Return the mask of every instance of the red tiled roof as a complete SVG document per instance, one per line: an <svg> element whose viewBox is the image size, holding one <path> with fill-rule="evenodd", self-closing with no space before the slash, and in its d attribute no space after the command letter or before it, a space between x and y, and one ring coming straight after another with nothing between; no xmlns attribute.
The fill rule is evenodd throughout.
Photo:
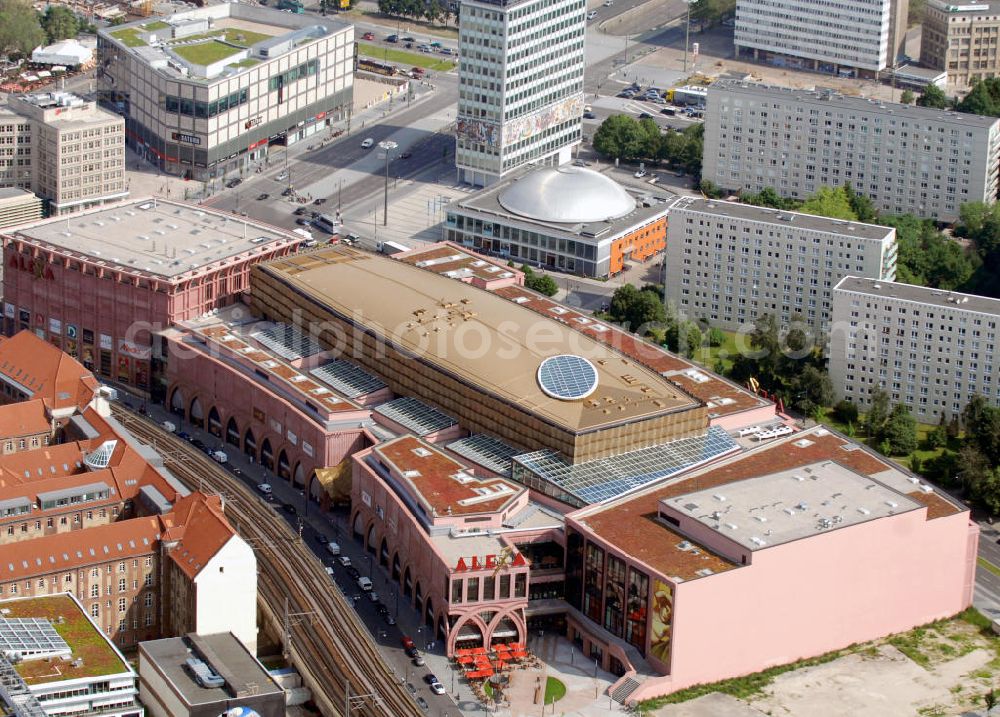
<svg viewBox="0 0 1000 717"><path fill-rule="evenodd" d="M860 474L872 476L895 467L862 449L844 450L853 443L829 432L824 435L810 430L774 443L767 447L697 471L689 477L580 517L579 521L604 540L647 564L664 575L690 579L697 577L696 571L707 566L715 572L734 566L720 557L714 556L715 563L705 558L707 554L701 547L702 556L696 557L676 547L683 538L656 520L659 501L697 491L702 491L749 478L794 469L830 459ZM928 520L960 512L959 508L935 494L909 493L910 497L929 506ZM805 447L796 447L790 444L805 437L813 443Z"/></svg>
<svg viewBox="0 0 1000 717"><path fill-rule="evenodd" d="M28 330L24 330L0 343L0 374L25 388L31 397L43 400L49 409L56 409L88 405L99 385L92 373L57 347L43 340Z"/></svg>
<svg viewBox="0 0 1000 717"><path fill-rule="evenodd" d="M448 272L466 270L473 276L484 281L494 281L501 278L500 274L508 272L517 278L522 273L517 269L506 265L506 263L477 253L450 242L440 242L411 250L405 254L393 255L395 259L411 265L437 260L434 264L418 267L437 274L444 275ZM501 270L489 271L495 267Z"/></svg>
<svg viewBox="0 0 1000 717"><path fill-rule="evenodd" d="M160 529L159 519L155 517L142 517L79 530L38 537L33 539L0 545L0 583L63 570L67 571L97 563L149 554L156 552Z"/></svg>
<svg viewBox="0 0 1000 717"><path fill-rule="evenodd" d="M90 442L72 442L47 446L33 450L23 451L0 457L0 486L19 484L25 481L46 476L50 477L71 475L83 469L82 462L83 453L89 449Z"/></svg>
<svg viewBox="0 0 1000 717"><path fill-rule="evenodd" d="M660 374L671 372L666 378L689 394L705 403L712 402L716 404L708 409L711 414L727 415L766 404L765 400L701 367L619 328L609 322L601 322L552 300L518 286L495 289L494 293L510 300L525 299L517 303L552 319L551 307L559 306L565 310L557 319L593 339L602 342L650 369ZM679 372L695 368L706 380L697 382ZM607 330L595 330L595 326L605 326ZM719 399L732 401L723 405Z"/></svg>
<svg viewBox="0 0 1000 717"><path fill-rule="evenodd" d="M40 434L50 431L51 423L46 414L44 401L38 399L0 406L0 440Z"/></svg>
<svg viewBox="0 0 1000 717"><path fill-rule="evenodd" d="M194 578L202 569L236 533L224 515L220 497L195 492L178 499L172 512L161 517L165 528L164 541L179 541L170 553L170 557L189 578Z"/></svg>
<svg viewBox="0 0 1000 717"><path fill-rule="evenodd" d="M412 436L403 436L397 439L376 446L373 450L379 458L397 470L410 484L427 506L439 516L490 513L498 511L525 490L521 486L500 477L476 478L469 472L465 473L471 480L466 483L461 483L451 476L465 469L464 465L430 445ZM511 489L495 498L462 505L460 501L480 498L480 494L474 491L475 488L491 488L503 486ZM422 449L428 451L428 455L420 456L413 451ZM405 476L406 471L418 471L419 475Z"/></svg>

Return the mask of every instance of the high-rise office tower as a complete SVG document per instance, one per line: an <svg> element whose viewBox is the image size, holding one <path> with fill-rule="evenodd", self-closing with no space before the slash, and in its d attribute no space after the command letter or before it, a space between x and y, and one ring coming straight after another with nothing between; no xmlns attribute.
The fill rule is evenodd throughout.
<svg viewBox="0 0 1000 717"><path fill-rule="evenodd" d="M581 142L583 99L585 14L585 0L462 0L460 15L459 48L460 57L456 163L460 181L485 186L527 164L561 164L569 161L572 148Z"/></svg>

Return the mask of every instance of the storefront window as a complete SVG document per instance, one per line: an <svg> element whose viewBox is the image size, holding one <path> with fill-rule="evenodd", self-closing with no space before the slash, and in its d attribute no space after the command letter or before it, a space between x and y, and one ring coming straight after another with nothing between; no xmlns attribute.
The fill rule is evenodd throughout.
<svg viewBox="0 0 1000 717"><path fill-rule="evenodd" d="M567 602L578 610L582 610L583 555L584 541L582 535L571 528L567 528L566 574L566 585L565 589Z"/></svg>
<svg viewBox="0 0 1000 717"><path fill-rule="evenodd" d="M623 636L623 617L625 598L625 587L626 567L624 561L614 556L608 555L604 599L604 628L617 636Z"/></svg>
<svg viewBox="0 0 1000 717"><path fill-rule="evenodd" d="M586 546L586 562L584 580L583 611L590 619L599 624L602 622L601 600L604 580L604 550L589 542Z"/></svg>
<svg viewBox="0 0 1000 717"><path fill-rule="evenodd" d="M471 602L478 601L479 597L479 578L469 578L467 581L467 601Z"/></svg>
<svg viewBox="0 0 1000 717"><path fill-rule="evenodd" d="M641 654L645 654L645 647L649 583L648 576L632 568L629 573L629 579L626 616L625 639L640 650Z"/></svg>

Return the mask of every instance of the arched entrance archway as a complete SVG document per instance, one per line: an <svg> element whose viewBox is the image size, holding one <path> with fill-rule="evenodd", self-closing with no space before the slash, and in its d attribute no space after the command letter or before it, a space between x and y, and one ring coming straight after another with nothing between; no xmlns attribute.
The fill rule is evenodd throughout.
<svg viewBox="0 0 1000 717"><path fill-rule="evenodd" d="M439 617L437 621L437 627L435 633L437 639L443 642L447 640L447 633L446 626L447 622L444 617Z"/></svg>
<svg viewBox="0 0 1000 717"><path fill-rule="evenodd" d="M203 408L200 402L199 398L195 397L192 401L190 405L189 419L191 423L201 428L205 426Z"/></svg>
<svg viewBox="0 0 1000 717"><path fill-rule="evenodd" d="M413 589L412 578L409 566L404 570L403 583L403 595L408 598L412 597L412 587Z"/></svg>
<svg viewBox="0 0 1000 717"><path fill-rule="evenodd" d="M415 594L415 605L419 611L422 607L423 599L423 591L422 586L419 581L416 583Z"/></svg>
<svg viewBox="0 0 1000 717"><path fill-rule="evenodd" d="M215 406L211 406L208 416L208 430L211 435L221 438L222 436L222 427L220 414Z"/></svg>
<svg viewBox="0 0 1000 717"><path fill-rule="evenodd" d="M291 480L291 472L290 465L286 451L283 448L279 453L277 467L277 475L284 480Z"/></svg>
<svg viewBox="0 0 1000 717"><path fill-rule="evenodd" d="M454 642L454 648L465 648L480 647L484 645L484 637L482 628L478 622L474 617L471 616L464 621L460 621L456 625L452 632L452 639Z"/></svg>
<svg viewBox="0 0 1000 717"><path fill-rule="evenodd" d="M227 423L226 434L226 443L237 447L238 448L240 444L240 439L238 425L234 418L230 417Z"/></svg>
<svg viewBox="0 0 1000 717"><path fill-rule="evenodd" d="M507 643L518 641L520 633L518 626L510 617L505 616L500 618L493 628L490 639L490 644Z"/></svg>
<svg viewBox="0 0 1000 717"><path fill-rule="evenodd" d="M266 469L270 471L274 471L274 464L273 451L269 439L265 438L261 444L260 459L260 463Z"/></svg>
<svg viewBox="0 0 1000 717"><path fill-rule="evenodd" d="M185 405L185 398L181 389L176 387L171 395L170 404L170 408L171 412L183 418L186 416Z"/></svg>
<svg viewBox="0 0 1000 717"><path fill-rule="evenodd" d="M383 538L380 545L379 554L379 565L383 567L388 567L389 555L387 539Z"/></svg>
<svg viewBox="0 0 1000 717"><path fill-rule="evenodd" d="M398 582L400 577L400 561L398 553L394 555L392 562L392 569L391 574L392 580Z"/></svg>
<svg viewBox="0 0 1000 717"><path fill-rule="evenodd" d="M363 521L363 517L360 510L355 516L352 526L352 530L354 538L360 540L363 536L364 526Z"/></svg>
<svg viewBox="0 0 1000 717"><path fill-rule="evenodd" d="M252 429L247 429L244 438L244 453L253 458L256 459L257 455L257 445L255 436Z"/></svg>
<svg viewBox="0 0 1000 717"><path fill-rule="evenodd" d="M433 600L429 595L424 606L424 618L426 626L433 628L434 624L434 619Z"/></svg>
<svg viewBox="0 0 1000 717"><path fill-rule="evenodd" d="M375 553L377 541L376 530L375 524L372 524L367 531L365 546L367 551L373 554Z"/></svg>
<svg viewBox="0 0 1000 717"><path fill-rule="evenodd" d="M305 488L305 474L301 461L296 465L292 475L292 480L293 486L300 488Z"/></svg>

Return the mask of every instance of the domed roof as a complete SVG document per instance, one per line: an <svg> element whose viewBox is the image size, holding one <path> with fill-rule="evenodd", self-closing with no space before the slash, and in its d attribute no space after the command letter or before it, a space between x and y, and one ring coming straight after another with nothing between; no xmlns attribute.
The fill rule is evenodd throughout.
<svg viewBox="0 0 1000 717"><path fill-rule="evenodd" d="M515 181L500 193L498 200L503 207L514 214L542 221L558 223L581 223L601 221L622 216L635 208L636 202L619 184L602 174L589 169L573 166L561 166L536 170Z"/></svg>

